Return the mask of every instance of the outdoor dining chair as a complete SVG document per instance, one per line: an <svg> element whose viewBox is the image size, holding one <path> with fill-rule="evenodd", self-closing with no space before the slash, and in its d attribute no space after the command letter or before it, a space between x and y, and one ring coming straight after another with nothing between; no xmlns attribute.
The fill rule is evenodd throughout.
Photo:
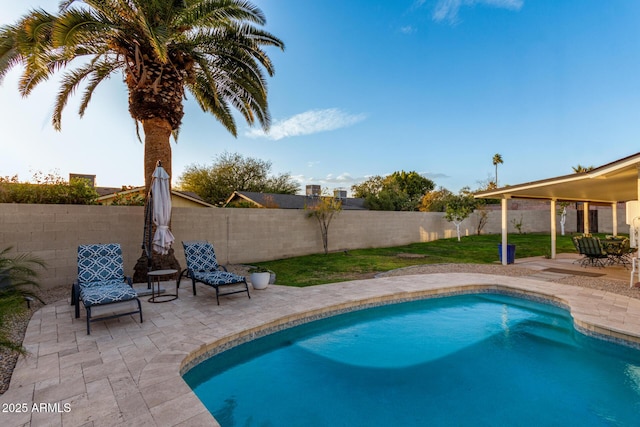
<svg viewBox="0 0 640 427"><path fill-rule="evenodd" d="M143 321L141 305L136 292L133 288L131 278L125 276L121 248L119 244L110 244L101 244L79 245L78 250L78 277L72 288L71 304L75 306L75 318L80 318L80 302L85 307L87 316L87 334L90 334L90 322L105 320L117 317L139 313L141 324ZM92 308L118 303L128 301L137 302L137 310L130 311L92 318Z"/></svg>
<svg viewBox="0 0 640 427"><path fill-rule="evenodd" d="M181 279L184 274L192 280L193 294L196 295L196 283L199 282L214 288L216 292L216 296L217 304L219 305L219 296L246 292L249 298L251 298L247 282L245 277L227 271L226 267L218 264L213 245L205 241L184 241L183 244L187 267L181 274L178 280L178 288ZM240 285L231 290L221 293L219 287L225 287L230 285Z"/></svg>
<svg viewBox="0 0 640 427"><path fill-rule="evenodd" d="M631 265L633 254L635 252L635 248L631 248L629 238L608 238L602 242L602 244L609 257L609 264L621 264L626 268Z"/></svg>
<svg viewBox="0 0 640 427"><path fill-rule="evenodd" d="M604 261L609 259L609 256L605 250L599 238L588 236L584 236L578 240L580 251L584 256L581 262L582 267L590 266L595 267L605 267Z"/></svg>

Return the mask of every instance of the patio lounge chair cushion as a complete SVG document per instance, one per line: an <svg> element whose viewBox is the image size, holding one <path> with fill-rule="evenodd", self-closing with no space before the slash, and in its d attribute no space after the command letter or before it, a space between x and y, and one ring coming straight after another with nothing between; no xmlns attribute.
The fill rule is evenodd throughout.
<svg viewBox="0 0 640 427"><path fill-rule="evenodd" d="M215 254L213 245L205 241L185 241L183 244L187 267L187 277L192 278L193 294L196 295L196 281L213 287L216 292L216 299L219 306L219 296L243 292L246 292L249 298L251 298L249 291L247 282L245 277L233 273L227 272L225 267L218 264ZM220 286L239 284L244 285L242 289L229 291L224 293L220 293Z"/></svg>
<svg viewBox="0 0 640 427"><path fill-rule="evenodd" d="M80 284L80 297L85 307L89 307L95 305L100 305L129 300L137 298L137 292L122 279L117 279L115 280L106 281L96 284Z"/></svg>
<svg viewBox="0 0 640 427"><path fill-rule="evenodd" d="M197 281L213 285L213 284L218 285L240 283L244 281L243 277L236 274L224 271L204 272L198 271L194 271L192 274L193 278Z"/></svg>
<svg viewBox="0 0 640 427"><path fill-rule="evenodd" d="M213 246L209 242L199 241L193 242L185 242L183 243L188 266L192 271L209 272L219 270L220 266L216 257Z"/></svg>
<svg viewBox="0 0 640 427"><path fill-rule="evenodd" d="M90 334L90 322L115 317L139 313L141 322L143 321L141 305L136 292L132 287L130 278L124 277L124 267L121 248L119 244L96 244L92 245L79 245L78 250L78 277L72 288L72 304L76 305L75 314L77 319L79 315L79 305L81 301L87 311L87 334ZM110 304L124 301L135 301L138 306L137 310L120 313L114 315L92 319L91 307Z"/></svg>
<svg viewBox="0 0 640 427"><path fill-rule="evenodd" d="M119 244L97 244L95 245L80 245L78 248L78 280L80 284L96 283L114 280L124 281L124 274L121 248Z"/></svg>

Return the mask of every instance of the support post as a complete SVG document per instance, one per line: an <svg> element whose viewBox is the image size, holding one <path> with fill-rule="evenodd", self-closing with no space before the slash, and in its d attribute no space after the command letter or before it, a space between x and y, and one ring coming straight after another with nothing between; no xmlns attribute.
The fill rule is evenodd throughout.
<svg viewBox="0 0 640 427"><path fill-rule="evenodd" d="M507 252L507 244L508 238L507 240L508 230L508 220L507 222L508 214L508 198L504 197L501 201L502 214L501 218L502 238L502 244L501 249L502 255L502 265L508 265Z"/></svg>
<svg viewBox="0 0 640 427"><path fill-rule="evenodd" d="M583 224L584 234L587 235L590 233L589 226L589 202L583 202Z"/></svg>
<svg viewBox="0 0 640 427"><path fill-rule="evenodd" d="M617 237L618 232L617 227L618 229L617 216L617 202L613 202L612 205L612 234Z"/></svg>
<svg viewBox="0 0 640 427"><path fill-rule="evenodd" d="M635 216L632 221L632 226L631 232L636 233L635 227L636 223L635 218L640 216L640 165L637 165L637 194L638 200ZM640 240L640 236L635 236L637 237L636 242L637 247L638 245L638 250L635 252L640 264L640 243L637 242ZM639 280L640 281L640 276Z"/></svg>
<svg viewBox="0 0 640 427"><path fill-rule="evenodd" d="M557 218L556 205L556 199L551 199L551 210L550 215L551 225L551 229L550 233L551 237L551 259L556 259L556 222Z"/></svg>

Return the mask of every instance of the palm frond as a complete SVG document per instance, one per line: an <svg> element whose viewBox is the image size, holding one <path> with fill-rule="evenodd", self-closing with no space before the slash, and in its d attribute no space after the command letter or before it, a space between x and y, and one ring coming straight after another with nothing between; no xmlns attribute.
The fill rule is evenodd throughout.
<svg viewBox="0 0 640 427"><path fill-rule="evenodd" d="M215 82L215 78L203 72L198 74L194 83L188 87L191 92L203 111L213 114L224 127L235 137L237 136L237 127L233 116L228 104L217 91L217 86Z"/></svg>
<svg viewBox="0 0 640 427"><path fill-rule="evenodd" d="M61 129L61 123L62 113L68 101L69 97L73 95L79 86L95 69L93 63L89 63L79 68L70 71L65 74L62 79L60 88L54 104L52 122L54 129L59 130Z"/></svg>
<svg viewBox="0 0 640 427"><path fill-rule="evenodd" d="M52 120L55 129L60 129L62 113L70 98L85 84L78 113L83 116L97 87L114 72L122 71L131 94L129 109L136 125L147 117L163 117L177 130L183 113L182 98L185 89L189 90L203 110L214 115L230 133L238 135L233 110L237 110L248 124L260 123L267 130L271 121L268 109L266 76L274 75L274 66L264 48L273 47L284 49L284 42L262 28L267 20L260 8L246 0L61 0L57 14L50 14L42 10L32 10L14 25L0 28L0 83L10 68L22 65L24 69L19 84L19 91L26 96L39 84L65 68L55 102ZM155 100L146 101L148 95Z"/></svg>
<svg viewBox="0 0 640 427"><path fill-rule="evenodd" d="M52 28L56 17L43 10L39 9L32 11L21 19L16 25L3 28L0 38L2 41L0 54L2 66L0 70L0 75L4 76L9 69L17 65L24 65L25 69L21 78L19 89L23 96L27 96L35 85L49 78L51 74L49 60L51 56L49 52Z"/></svg>
<svg viewBox="0 0 640 427"><path fill-rule="evenodd" d="M176 18L175 26L180 27L187 27L191 28L220 26L233 21L245 21L260 25L266 24L266 18L261 10L256 6L247 1L229 0L204 0L191 2L187 9Z"/></svg>
<svg viewBox="0 0 640 427"><path fill-rule="evenodd" d="M112 73L122 69L123 65L121 61L113 60L105 60L94 64L91 78L84 92L78 112L81 118L83 117L86 109L97 86L106 78L110 77Z"/></svg>
<svg viewBox="0 0 640 427"><path fill-rule="evenodd" d="M72 9L60 15L53 29L52 35L52 39L54 46L59 47L65 50L71 50L70 55L77 56L78 49L84 46L89 46L104 45L108 40L103 37L104 33L110 30L110 23L98 20L96 14L89 11Z"/></svg>

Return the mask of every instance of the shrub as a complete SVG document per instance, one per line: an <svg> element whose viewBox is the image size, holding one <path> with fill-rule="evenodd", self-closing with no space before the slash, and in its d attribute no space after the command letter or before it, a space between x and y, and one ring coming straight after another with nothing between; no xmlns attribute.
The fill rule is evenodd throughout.
<svg viewBox="0 0 640 427"><path fill-rule="evenodd" d="M36 173L33 178L36 183L26 182L19 182L17 176L9 177L0 177L0 203L19 203L42 204L96 204L96 200L99 196L95 190L86 179L78 178L74 178L67 182L62 178L55 174L44 175L41 173Z"/></svg>

